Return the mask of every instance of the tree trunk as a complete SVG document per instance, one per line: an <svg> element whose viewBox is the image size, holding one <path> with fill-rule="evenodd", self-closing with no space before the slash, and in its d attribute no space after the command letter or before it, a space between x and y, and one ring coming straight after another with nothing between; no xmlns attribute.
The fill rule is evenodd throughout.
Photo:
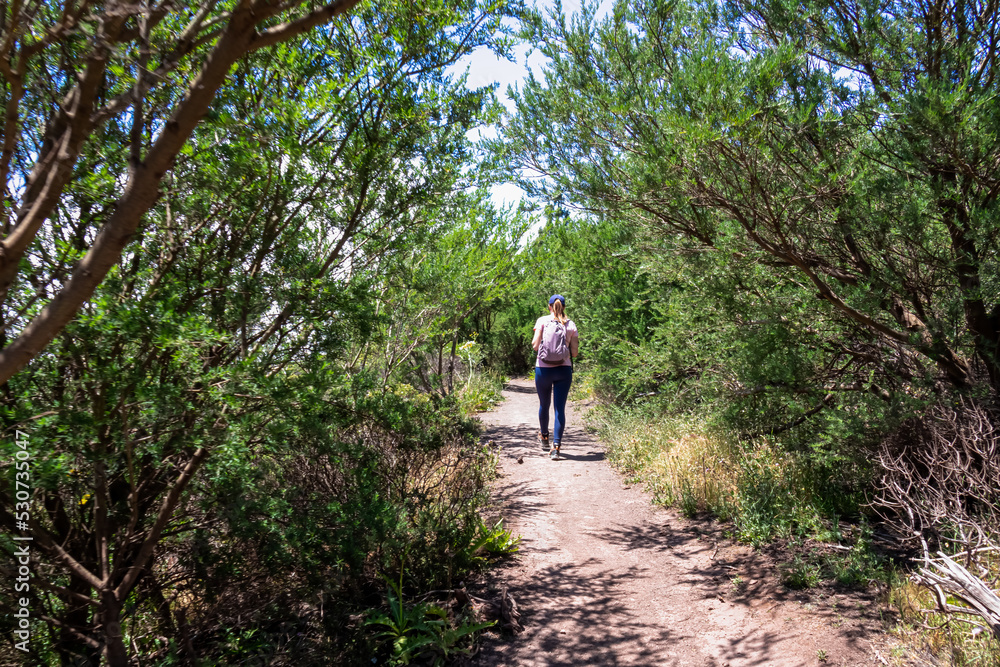
<svg viewBox="0 0 1000 667"><path fill-rule="evenodd" d="M454 391L454 380L455 364L457 353L457 341L458 335L457 331L452 340L449 363L448 380L447 393L450 394Z"/></svg>
<svg viewBox="0 0 1000 667"><path fill-rule="evenodd" d="M65 625L58 629L58 643L55 647L59 655L61 664L81 665L97 667L100 663L100 653L94 646L84 641L69 628L83 629L89 625L93 607L67 596L61 599L67 610L63 617ZM93 589L85 582L72 576L67 585L67 589L74 593L89 597Z"/></svg>
<svg viewBox="0 0 1000 667"><path fill-rule="evenodd" d="M115 595L114 590L109 588L101 593L102 607L100 618L102 623L105 646L104 651L104 657L109 667L129 667L130 663L122 634L120 619L121 606Z"/></svg>

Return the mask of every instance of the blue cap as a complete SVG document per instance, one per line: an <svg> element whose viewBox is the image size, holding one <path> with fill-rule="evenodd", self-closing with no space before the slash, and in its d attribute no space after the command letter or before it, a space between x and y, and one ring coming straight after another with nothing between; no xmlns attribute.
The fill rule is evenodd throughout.
<svg viewBox="0 0 1000 667"><path fill-rule="evenodd" d="M564 306L565 304L565 299L566 298L561 295L557 294L551 296L548 302L550 306L551 305L557 300L562 301Z"/></svg>

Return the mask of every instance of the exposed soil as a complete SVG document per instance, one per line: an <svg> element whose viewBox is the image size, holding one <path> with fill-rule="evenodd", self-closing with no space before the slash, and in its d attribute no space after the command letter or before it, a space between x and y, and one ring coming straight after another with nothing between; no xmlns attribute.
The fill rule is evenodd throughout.
<svg viewBox="0 0 1000 667"><path fill-rule="evenodd" d="M522 539L519 557L495 573L488 585L496 591L506 586L521 612L522 634L487 634L475 666L678 665L723 667L887 664L883 657L880 609L871 594L820 588L804 592L788 590L781 584L773 557L726 539L718 522L684 520L674 512L653 506L641 488L630 486L607 463L602 445L583 428L580 405L570 405L561 461L550 461L537 440L537 400L531 380L519 380L509 383L502 406L482 416L490 439L500 448L501 476L494 488L499 513Z"/></svg>

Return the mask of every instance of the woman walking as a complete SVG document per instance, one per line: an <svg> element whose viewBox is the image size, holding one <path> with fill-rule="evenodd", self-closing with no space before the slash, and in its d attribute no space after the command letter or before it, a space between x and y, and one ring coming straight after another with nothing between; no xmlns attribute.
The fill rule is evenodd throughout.
<svg viewBox="0 0 1000 667"><path fill-rule="evenodd" d="M538 353L535 370L535 384L540 403L539 411L540 439L544 447L550 447L549 454L552 460L558 460L562 438L566 423L565 407L572 379L573 366L572 361L578 354L579 340L576 325L565 316L565 298L557 293L548 300L549 315L538 318L534 326L533 349ZM549 435L549 407L554 398L554 438L550 446Z"/></svg>

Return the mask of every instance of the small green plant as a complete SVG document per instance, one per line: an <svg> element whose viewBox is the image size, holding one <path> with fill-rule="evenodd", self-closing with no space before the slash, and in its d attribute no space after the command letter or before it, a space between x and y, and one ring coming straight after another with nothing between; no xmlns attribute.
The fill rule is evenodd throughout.
<svg viewBox="0 0 1000 667"><path fill-rule="evenodd" d="M828 656L826 651L820 648L817 652L817 659L821 662L825 662L828 660Z"/></svg>
<svg viewBox="0 0 1000 667"><path fill-rule="evenodd" d="M746 587L747 583L741 576L737 575L730 579L731 585L734 591L738 593L743 591Z"/></svg>
<svg viewBox="0 0 1000 667"><path fill-rule="evenodd" d="M480 518L476 534L469 546L469 550L474 559L482 559L484 555L494 557L500 557L512 555L519 550L520 536L514 536L511 531L503 527L503 519L501 518L491 527Z"/></svg>
<svg viewBox="0 0 1000 667"><path fill-rule="evenodd" d="M843 535L840 528L840 521L838 516L834 515L830 520L828 524L820 524L815 532L814 538L819 541L832 543L843 541Z"/></svg>
<svg viewBox="0 0 1000 667"><path fill-rule="evenodd" d="M433 607L430 612L436 616L434 628L436 633L432 642L428 644L425 653L432 659L434 667L440 667L450 663L452 659L458 656L472 656L472 647L467 645L462 641L467 637L493 626L496 622L475 622L470 619L459 619L455 622L450 621L445 611L438 607Z"/></svg>
<svg viewBox="0 0 1000 667"><path fill-rule="evenodd" d="M780 567L782 583L788 587L794 589L802 589L815 587L821 580L821 570L818 565L803 558L797 555L789 562Z"/></svg>
<svg viewBox="0 0 1000 667"><path fill-rule="evenodd" d="M387 594L389 613L378 610L371 610L365 624L371 626L380 626L384 629L375 636L390 642L390 665L405 666L418 659L427 661L436 667L442 666L455 656L471 654L471 648L462 645L462 640L475 633L492 626L493 622L479 623L464 619L453 622L446 610L433 604L417 603L409 606L404 603L402 593L402 570L398 584L384 576L389 588Z"/></svg>
<svg viewBox="0 0 1000 667"><path fill-rule="evenodd" d="M881 561L871 548L871 542L865 533L858 540L846 557L836 556L828 557L827 566L836 581L841 585L853 588L863 588L874 579L880 580L884 578L884 569Z"/></svg>
<svg viewBox="0 0 1000 667"><path fill-rule="evenodd" d="M383 630L377 634L378 638L390 640L392 644L392 656L395 664L407 665L426 646L432 642L435 621L426 619L431 610L429 605L419 604L408 607L404 604L401 591L402 583L402 572L401 570L399 585L384 576L389 588L387 595L389 614L373 609L365 625L383 626Z"/></svg>
<svg viewBox="0 0 1000 667"><path fill-rule="evenodd" d="M690 484L685 480L683 481L680 502L680 508L683 515L688 518L694 518L698 513L699 509L698 498L694 492Z"/></svg>
<svg viewBox="0 0 1000 667"><path fill-rule="evenodd" d="M257 628L246 628L242 629L232 628L227 628L223 632L225 650L227 657L235 661L244 660L265 656L269 653L268 637Z"/></svg>
<svg viewBox="0 0 1000 667"><path fill-rule="evenodd" d="M467 414L485 411L490 409L502 401L502 391L506 382L506 378L494 372L487 371L472 373L457 391L458 401L463 411Z"/></svg>

